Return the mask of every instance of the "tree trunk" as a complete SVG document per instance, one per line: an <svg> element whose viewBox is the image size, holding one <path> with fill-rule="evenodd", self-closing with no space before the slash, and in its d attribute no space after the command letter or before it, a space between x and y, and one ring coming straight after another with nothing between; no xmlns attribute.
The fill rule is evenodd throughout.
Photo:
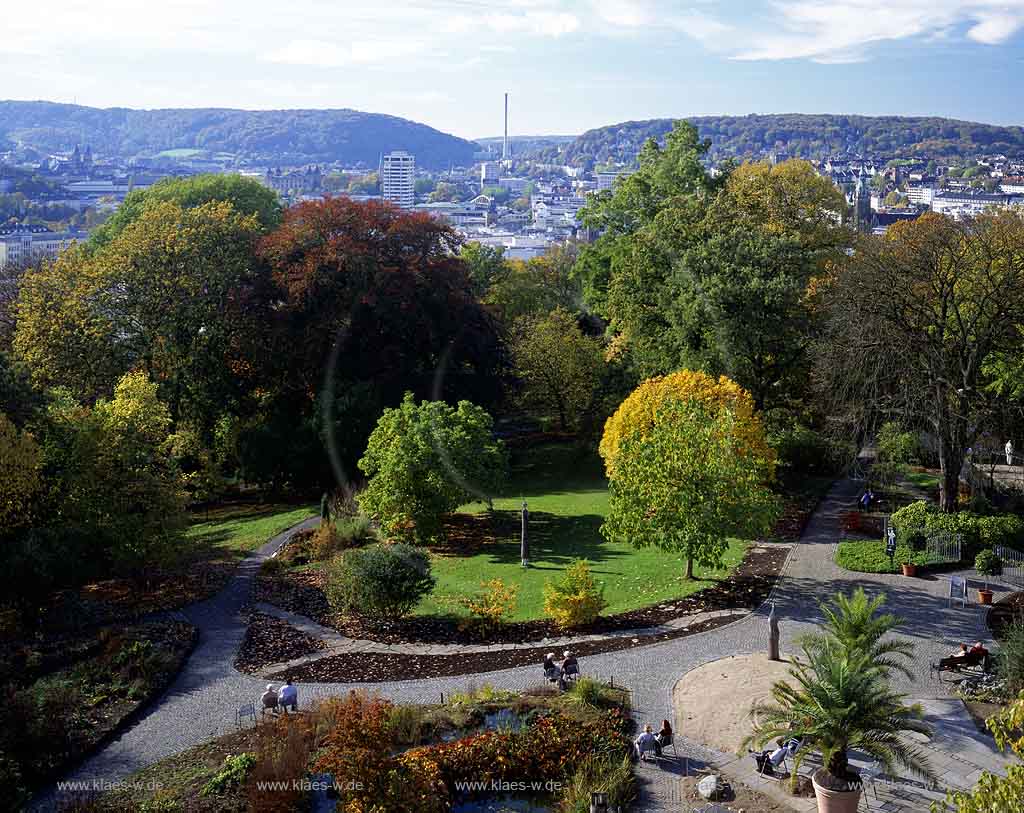
<svg viewBox="0 0 1024 813"><path fill-rule="evenodd" d="M693 573L693 557L687 557L686 564L686 570L685 579L691 580L694 578Z"/></svg>
<svg viewBox="0 0 1024 813"><path fill-rule="evenodd" d="M959 493L960 473L964 460L964 451L953 443L941 439L939 451L941 475L940 498L939 508L943 513L953 513L957 510Z"/></svg>

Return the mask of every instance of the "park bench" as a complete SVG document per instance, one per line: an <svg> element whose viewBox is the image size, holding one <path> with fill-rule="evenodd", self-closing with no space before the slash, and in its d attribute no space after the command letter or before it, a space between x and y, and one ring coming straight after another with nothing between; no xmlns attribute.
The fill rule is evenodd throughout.
<svg viewBox="0 0 1024 813"><path fill-rule="evenodd" d="M973 672L979 674L987 674L990 670L990 654L986 649L978 652L969 652L962 656L948 656L930 664L930 675L938 675L940 679L943 672L953 672L958 673Z"/></svg>

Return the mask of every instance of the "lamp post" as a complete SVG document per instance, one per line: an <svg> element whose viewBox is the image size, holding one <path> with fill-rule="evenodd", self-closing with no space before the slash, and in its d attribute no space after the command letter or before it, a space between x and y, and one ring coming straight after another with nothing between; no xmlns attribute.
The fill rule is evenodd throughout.
<svg viewBox="0 0 1024 813"><path fill-rule="evenodd" d="M769 659L773 661L780 661L779 644L779 628L778 621L775 615L775 602L771 602L771 608L768 620L769 622L769 636L768 647Z"/></svg>
<svg viewBox="0 0 1024 813"><path fill-rule="evenodd" d="M521 517L521 564L524 569L529 566L528 526L529 514L527 503L524 499L522 504Z"/></svg>

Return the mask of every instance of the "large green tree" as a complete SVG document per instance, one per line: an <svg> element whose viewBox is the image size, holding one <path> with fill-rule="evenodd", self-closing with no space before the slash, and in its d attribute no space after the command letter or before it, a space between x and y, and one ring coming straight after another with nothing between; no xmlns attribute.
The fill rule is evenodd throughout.
<svg viewBox="0 0 1024 813"><path fill-rule="evenodd" d="M605 365L603 348L600 341L583 333L572 315L558 307L545 317L523 317L515 326L512 347L514 370L523 385L520 397L525 407L540 417L556 420L561 431L577 431L591 422Z"/></svg>
<svg viewBox="0 0 1024 813"><path fill-rule="evenodd" d="M100 248L110 243L123 231L142 216L145 210L155 204L172 203L184 209L196 208L212 202L227 201L241 214L255 216L262 230L270 230L281 221L282 209L275 192L253 178L247 178L237 174L202 174L185 178L165 178L147 189L131 191L109 219L91 234L88 245L92 249Z"/></svg>
<svg viewBox="0 0 1024 813"><path fill-rule="evenodd" d="M582 280L589 305L606 317L641 375L657 375L684 366L731 376L752 391L759 407L788 405L802 398L806 389L811 315L804 296L811 278L840 256L850 237L840 225L846 201L829 180L818 177L809 164L801 161L724 166L714 179L705 172L702 161L708 147L688 125L677 125L662 149L653 143L644 148L639 171L617 184L614 191L600 196L584 212L584 223L604 233L582 253L574 271Z"/></svg>
<svg viewBox="0 0 1024 813"><path fill-rule="evenodd" d="M410 537L422 542L440 539L444 517L465 502L491 499L503 485L507 474L507 461L503 444L493 436L491 416L481 408L464 400L454 408L440 401L427 401L417 404L409 392L399 407L385 410L371 436L365 454L358 464L370 481L358 497L362 510L378 518L388 535Z"/></svg>

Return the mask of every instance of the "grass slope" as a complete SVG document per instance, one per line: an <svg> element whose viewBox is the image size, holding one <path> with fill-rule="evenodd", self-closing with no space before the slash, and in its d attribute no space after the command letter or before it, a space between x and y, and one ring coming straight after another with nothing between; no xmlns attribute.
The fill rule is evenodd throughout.
<svg viewBox="0 0 1024 813"><path fill-rule="evenodd" d="M458 549L434 551L433 572L438 581L435 591L416 608L416 614L444 614L452 611L452 598L478 592L482 581L498 578L519 586L517 608L513 620L525 620L543 617L543 583L558 576L574 558L587 558L597 579L605 584L606 613L623 612L662 601L687 596L726 576L741 560L748 542L731 540L721 568L712 571L696 566L697 580L686 581L684 558L655 548L638 549L628 544L606 542L599 530L608 509L608 490L600 459L593 452L581 452L570 445L558 444L528 449L514 459L511 483L502 496L494 501L495 511L501 512L494 525L495 535L472 555L460 555ZM531 567L524 570L520 564L519 511L523 498L529 503ZM479 503L462 507L462 512L479 514L483 523L484 507Z"/></svg>
<svg viewBox="0 0 1024 813"><path fill-rule="evenodd" d="M198 547L218 548L222 551L237 554L247 553L257 548L278 534L297 524L318 510L312 504L300 506L270 503L266 504L233 504L220 507L198 516L186 533L187 539Z"/></svg>

